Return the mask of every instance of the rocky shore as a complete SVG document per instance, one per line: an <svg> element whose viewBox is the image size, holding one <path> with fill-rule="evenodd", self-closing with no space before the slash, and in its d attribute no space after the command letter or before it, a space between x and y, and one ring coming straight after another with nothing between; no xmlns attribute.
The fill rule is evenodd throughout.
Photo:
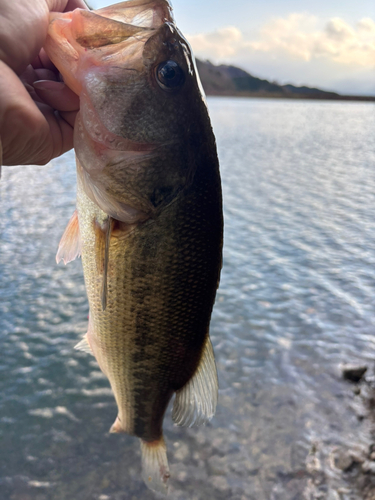
<svg viewBox="0 0 375 500"><path fill-rule="evenodd" d="M307 488L304 493L305 500L375 500L375 375L371 373L368 366L359 364L346 364L339 367L343 378L352 385L352 400L349 404L349 410L355 413L356 417L361 424L362 429L370 438L367 446L361 445L357 447L346 447L341 445L331 450L327 457L327 451L319 443L313 444L306 461L306 468L310 475ZM335 475L338 483L342 483L336 488L328 488L327 484L335 483Z"/></svg>

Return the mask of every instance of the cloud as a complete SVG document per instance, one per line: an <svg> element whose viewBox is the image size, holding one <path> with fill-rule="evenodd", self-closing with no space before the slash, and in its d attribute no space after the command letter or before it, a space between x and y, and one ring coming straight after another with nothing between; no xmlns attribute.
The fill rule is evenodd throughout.
<svg viewBox="0 0 375 500"><path fill-rule="evenodd" d="M215 32L204 34L199 34L187 37L193 48L195 55L204 54L209 54L209 57L220 60L229 58L237 53L239 49L243 48L247 43L244 39L240 30L233 26L229 26L216 30Z"/></svg>
<svg viewBox="0 0 375 500"><path fill-rule="evenodd" d="M256 55L263 54L276 59L281 57L291 60L309 61L320 60L331 61L341 65L370 68L375 67L375 21L370 18L364 18L352 26L340 18L332 18L322 26L317 17L307 14L293 13L285 18L277 18L271 20L263 26L255 37L246 37L237 27L229 26L210 33L194 35L188 38L197 56L211 59L215 61L233 59L245 54L251 54Z"/></svg>

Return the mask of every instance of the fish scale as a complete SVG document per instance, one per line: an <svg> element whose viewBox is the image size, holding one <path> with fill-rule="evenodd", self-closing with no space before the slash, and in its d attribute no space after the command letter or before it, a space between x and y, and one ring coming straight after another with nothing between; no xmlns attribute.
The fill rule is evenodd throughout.
<svg viewBox="0 0 375 500"><path fill-rule="evenodd" d="M103 213L98 215L98 208L79 188L78 211L82 242L82 257L89 300L93 331L89 338L94 341L94 353L100 365L114 388L123 387L117 402L128 433L133 433L146 440L158 440L161 436L161 426L165 408L173 392L181 388L191 377L200 358L200 352L208 327L211 309L202 308L202 301L211 300L216 288L216 281L208 280L204 272L204 263L208 267L209 262L201 260L204 248L212 261L219 245L221 234L219 225L215 240L211 225L196 209L190 211L191 223L187 222L186 211L179 206L191 203L182 195L157 221L137 228L125 237L121 246L116 240L111 244L109 262L117 262L109 272L109 283L117 283L109 289L107 309L103 312L100 301L101 276L97 274L95 247L95 231L92 221L94 216L103 221L107 216ZM142 414L151 415L154 401L149 398L153 392L158 401L164 400L164 407L159 412L159 420L153 418L147 431L140 432L133 420L142 419ZM190 353L197 351L190 364L186 365L186 356L176 356L176 352ZM135 412L133 418L126 413L128 408L134 406L142 411ZM180 211L183 215L182 224L175 223ZM193 198L206 197L195 194L195 190L191 189ZM128 400L130 393L135 398L131 405ZM134 380L134 391L131 386L129 373ZM188 262L188 273L181 262ZM184 366L184 370L176 372L178 365ZM211 291L208 290L207 283L211 283ZM199 230L199 220L204 227ZM199 236L203 236L204 241L199 241ZM163 240L156 246L156 240ZM194 206L199 205L195 198ZM85 215L81 220L81 211ZM146 385L147 389L139 390Z"/></svg>
<svg viewBox="0 0 375 500"><path fill-rule="evenodd" d="M74 90L80 94L81 109L76 120L74 141L77 160L77 208L61 240L57 257L67 263L81 253L90 312L88 331L77 347L93 354L110 383L117 403L118 414L110 432L125 432L141 438L143 479L152 490L166 492L169 471L162 429L164 415L170 399L175 395L172 418L180 425L204 424L213 416L217 402L217 376L213 352L209 336L209 325L221 268L223 223L220 176L215 142L194 61L187 43L174 24L167 0L132 0L94 12L81 11L53 16L45 50ZM134 17L152 24L144 27L130 25ZM69 66L69 56L77 55ZM158 74L159 67L168 69Z"/></svg>

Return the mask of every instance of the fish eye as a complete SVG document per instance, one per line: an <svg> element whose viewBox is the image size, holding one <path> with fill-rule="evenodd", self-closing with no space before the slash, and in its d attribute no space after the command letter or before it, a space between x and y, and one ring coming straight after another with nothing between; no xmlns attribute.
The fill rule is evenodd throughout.
<svg viewBox="0 0 375 500"><path fill-rule="evenodd" d="M156 78L159 85L163 90L170 91L176 90L182 86L185 80L184 72L176 62L171 60L160 63L156 70Z"/></svg>

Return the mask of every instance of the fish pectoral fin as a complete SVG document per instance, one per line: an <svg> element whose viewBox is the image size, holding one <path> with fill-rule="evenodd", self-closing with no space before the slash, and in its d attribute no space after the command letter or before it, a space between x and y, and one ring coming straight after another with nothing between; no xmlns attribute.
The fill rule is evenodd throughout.
<svg viewBox="0 0 375 500"><path fill-rule="evenodd" d="M191 427L195 425L201 425L207 423L213 416L216 410L218 395L218 383L216 367L212 345L208 336L205 344L200 362L194 375L183 388L176 392L176 396L174 402L172 416L174 422L178 425Z"/></svg>
<svg viewBox="0 0 375 500"><path fill-rule="evenodd" d="M101 300L103 312L106 309L108 288L107 285L108 268L109 258L109 251L111 235L114 224L114 220L112 217L108 216L103 229L96 221L95 224L95 249L97 268L98 274L102 274Z"/></svg>
<svg viewBox="0 0 375 500"><path fill-rule="evenodd" d="M56 256L56 262L59 263L62 259L65 265L70 262L74 260L81 255L81 242L79 228L78 217L77 210L75 210L64 232L59 244L58 250Z"/></svg>
<svg viewBox="0 0 375 500"><path fill-rule="evenodd" d="M84 337L75 345L74 349L82 351L87 353L93 355L93 353L87 338L87 332Z"/></svg>
<svg viewBox="0 0 375 500"><path fill-rule="evenodd" d="M158 441L148 442L141 440L142 466L142 477L147 487L156 492L167 494L168 490L168 482L170 475L166 451L166 446L163 436Z"/></svg>

